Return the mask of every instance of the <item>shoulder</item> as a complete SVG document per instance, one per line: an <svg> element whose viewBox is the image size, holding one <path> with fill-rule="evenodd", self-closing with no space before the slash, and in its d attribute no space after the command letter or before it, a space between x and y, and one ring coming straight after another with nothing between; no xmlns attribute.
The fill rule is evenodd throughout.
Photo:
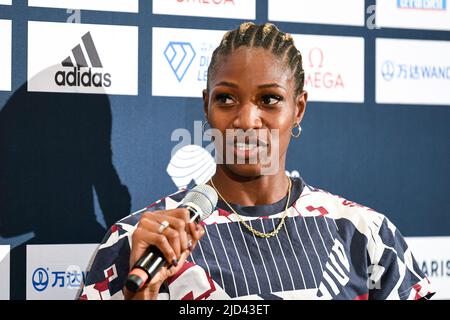
<svg viewBox="0 0 450 320"><path fill-rule="evenodd" d="M302 192L296 204L297 208L301 208L302 215L313 216L324 216L339 222L343 226L352 226L362 233L366 233L369 227L375 230L380 228L384 221L388 224L390 228L396 228L387 218L384 214L366 206L327 191L305 184Z"/></svg>
<svg viewBox="0 0 450 320"><path fill-rule="evenodd" d="M427 277L423 274L403 236L396 226L383 214L363 205L354 202L320 189L306 185L296 205L301 216L321 216L325 218L332 219L335 223L337 231L337 239L343 243L352 261L364 258L367 264L369 290L371 299L414 299L427 298L433 295L434 291Z"/></svg>
<svg viewBox="0 0 450 320"><path fill-rule="evenodd" d="M322 216L334 222L337 232L342 240L355 249L354 245L359 244L358 247L366 252L372 261L379 259L386 247L396 248L400 252L406 250L407 246L401 233L385 214L363 205L326 191L305 184L301 195L296 203L297 209L302 216Z"/></svg>

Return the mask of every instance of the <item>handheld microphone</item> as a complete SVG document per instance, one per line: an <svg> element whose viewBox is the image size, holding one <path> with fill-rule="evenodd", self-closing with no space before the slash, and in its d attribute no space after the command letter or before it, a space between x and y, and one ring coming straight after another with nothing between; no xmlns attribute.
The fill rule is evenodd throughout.
<svg viewBox="0 0 450 320"><path fill-rule="evenodd" d="M128 290L132 292L136 292L140 289L157 274L159 270L163 267L166 262L164 255L161 252L156 246L152 245L146 251L140 259L135 264L129 274L125 285ZM190 222L198 222L208 217L214 210L217 204L218 198L216 191L210 186L205 184L206 185L198 185L188 192L178 208L187 208L190 213Z"/></svg>

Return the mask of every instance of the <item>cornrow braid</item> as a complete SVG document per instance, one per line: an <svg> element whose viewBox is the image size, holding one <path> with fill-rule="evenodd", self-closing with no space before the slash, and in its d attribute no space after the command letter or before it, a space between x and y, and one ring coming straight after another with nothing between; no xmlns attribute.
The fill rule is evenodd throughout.
<svg viewBox="0 0 450 320"><path fill-rule="evenodd" d="M295 95L299 94L303 91L304 83L304 72L302 64L302 56L295 46L293 38L290 34L282 32L273 24L269 23L261 25L257 25L252 22L244 22L236 29L226 32L222 39L219 46L213 52L207 74L208 78L207 87L209 91L209 82L219 60L219 56L227 56L240 47L245 46L251 48L256 48L260 47L266 50L270 50L274 56L285 62L292 72L296 84Z"/></svg>

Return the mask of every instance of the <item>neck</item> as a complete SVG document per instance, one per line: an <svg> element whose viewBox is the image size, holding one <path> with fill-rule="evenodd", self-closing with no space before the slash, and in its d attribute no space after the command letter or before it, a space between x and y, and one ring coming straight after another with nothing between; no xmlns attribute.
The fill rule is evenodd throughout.
<svg viewBox="0 0 450 320"><path fill-rule="evenodd" d="M216 173L212 178L215 186L221 195L227 202L244 206L265 205L274 203L280 200L286 196L289 183L284 170L279 170L277 174L273 175L268 175L253 177L247 177L237 176L229 171L222 165L217 165Z"/></svg>

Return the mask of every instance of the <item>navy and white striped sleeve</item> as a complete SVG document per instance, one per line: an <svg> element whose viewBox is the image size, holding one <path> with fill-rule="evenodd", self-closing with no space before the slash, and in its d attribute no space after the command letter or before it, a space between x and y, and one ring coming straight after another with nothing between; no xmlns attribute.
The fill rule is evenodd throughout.
<svg viewBox="0 0 450 320"><path fill-rule="evenodd" d="M379 300L390 299L413 300L430 298L434 293L429 280L420 269L412 253L400 231L385 217L375 238L377 240L375 252L372 255L372 262L369 267L369 299L375 299Z"/></svg>

